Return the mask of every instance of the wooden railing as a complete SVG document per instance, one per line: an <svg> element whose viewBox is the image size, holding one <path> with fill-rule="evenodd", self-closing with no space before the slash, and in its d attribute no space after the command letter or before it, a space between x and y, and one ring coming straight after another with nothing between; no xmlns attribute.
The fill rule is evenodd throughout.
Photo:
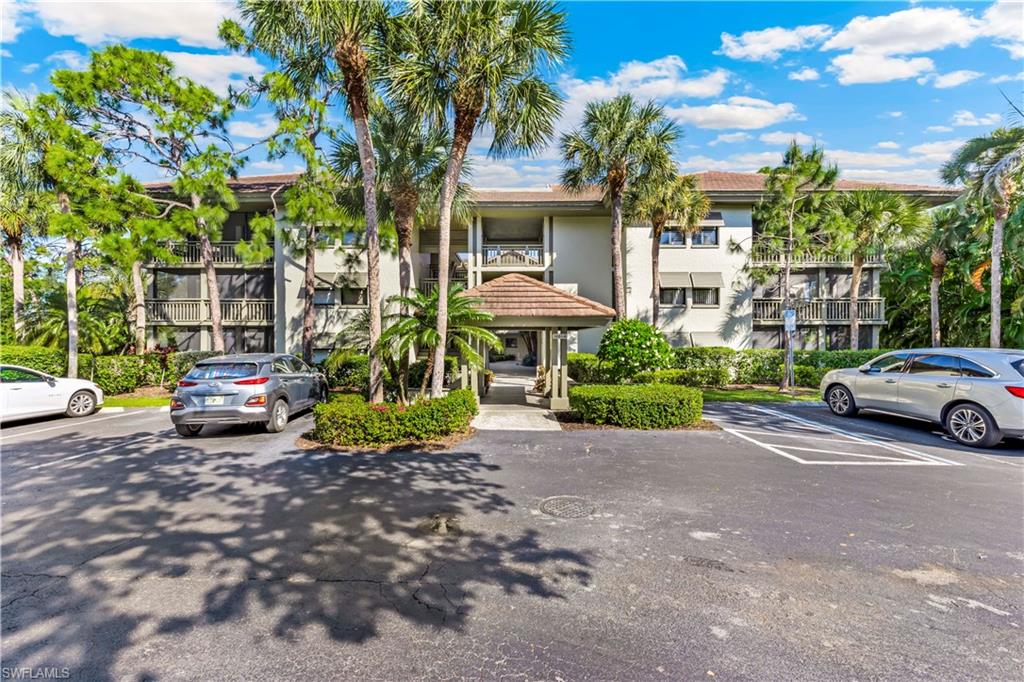
<svg viewBox="0 0 1024 682"><path fill-rule="evenodd" d="M793 254L791 261L793 265L802 266L850 266L853 261L852 255L841 253L832 253L819 249ZM754 244L751 250L750 260L752 265L767 265L782 264L784 255L783 250L779 247L769 244ZM870 254L865 259L865 265L882 265L885 261L881 254Z"/></svg>
<svg viewBox="0 0 1024 682"><path fill-rule="evenodd" d="M173 264L194 265L202 263L202 250L200 242L187 241L170 243L169 250L178 258ZM234 241L223 241L211 243L215 264L241 265L245 264L237 249L240 242ZM262 262L268 263L272 260L272 256Z"/></svg>
<svg viewBox="0 0 1024 682"><path fill-rule="evenodd" d="M520 243L518 244L485 244L482 248L482 267L544 267L544 249L543 244L533 243Z"/></svg>
<svg viewBox="0 0 1024 682"><path fill-rule="evenodd" d="M808 302L795 302L798 323L846 323L850 322L851 303L850 299L813 299ZM753 303L753 319L757 322L782 322L783 301L779 299L762 299L754 298ZM858 302L859 318L862 322L873 323L885 323L885 298L860 298Z"/></svg>
<svg viewBox="0 0 1024 682"><path fill-rule="evenodd" d="M192 324L209 322L209 302L204 299L151 299L146 302L147 323L152 324ZM226 323L267 324L273 320L273 301L269 299L222 299L221 304L222 321Z"/></svg>
<svg viewBox="0 0 1024 682"><path fill-rule="evenodd" d="M436 289L438 284L438 280L436 276L433 277L421 278L418 284L418 287L421 292L427 295L431 294ZM464 276L460 278L456 277L449 280L449 285L457 283L461 283L464 287L467 286L467 280Z"/></svg>

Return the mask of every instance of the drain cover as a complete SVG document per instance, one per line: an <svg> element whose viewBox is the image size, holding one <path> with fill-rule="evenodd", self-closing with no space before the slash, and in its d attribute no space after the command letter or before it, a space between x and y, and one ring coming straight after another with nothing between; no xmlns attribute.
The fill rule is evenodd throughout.
<svg viewBox="0 0 1024 682"><path fill-rule="evenodd" d="M540 511L547 515L562 518L582 518L591 515L595 510L595 506L587 500L583 498L574 496L557 496L550 497L542 501L539 506Z"/></svg>

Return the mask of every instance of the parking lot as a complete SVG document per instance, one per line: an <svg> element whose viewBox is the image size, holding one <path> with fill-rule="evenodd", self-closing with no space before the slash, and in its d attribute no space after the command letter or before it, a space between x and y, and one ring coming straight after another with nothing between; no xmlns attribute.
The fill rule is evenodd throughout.
<svg viewBox="0 0 1024 682"><path fill-rule="evenodd" d="M78 420L40 420L3 428L3 667L66 668L74 679L157 679L186 676L240 679L260 676L388 679L520 676L527 679L824 679L828 678L1009 679L1020 676L1024 570L1024 452L1019 441L981 452L948 441L928 425L888 417L834 418L823 407L712 404L705 411L721 431L654 431L482 432L446 453L344 454L303 449L295 440L312 422L300 416L280 435L249 428L212 429L206 437L185 440L172 432L167 413L137 409ZM455 518L456 533L443 538L424 531L438 513Z"/></svg>

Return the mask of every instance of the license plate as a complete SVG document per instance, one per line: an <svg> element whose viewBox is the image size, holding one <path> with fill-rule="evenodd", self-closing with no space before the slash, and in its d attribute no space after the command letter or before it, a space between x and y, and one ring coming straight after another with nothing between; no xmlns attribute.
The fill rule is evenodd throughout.
<svg viewBox="0 0 1024 682"><path fill-rule="evenodd" d="M204 406L215 406L224 404L224 396L206 396L204 399Z"/></svg>

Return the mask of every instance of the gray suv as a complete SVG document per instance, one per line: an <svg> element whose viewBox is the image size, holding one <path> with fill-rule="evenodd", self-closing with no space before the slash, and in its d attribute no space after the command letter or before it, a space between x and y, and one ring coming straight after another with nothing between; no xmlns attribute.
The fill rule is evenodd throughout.
<svg viewBox="0 0 1024 682"><path fill-rule="evenodd" d="M292 355L274 354L239 354L215 357L199 362L179 381L171 400L170 415L179 435L189 437L198 435L207 423L226 424L263 423L269 432L280 432L285 428L290 415L326 400L328 388L325 377Z"/></svg>
<svg viewBox="0 0 1024 682"><path fill-rule="evenodd" d="M887 353L858 368L834 370L827 373L820 385L824 399L833 413L842 416L852 416L862 409L896 414L941 424L954 439L967 446L992 447L1005 437L1024 437L1024 350L1003 349L927 348Z"/></svg>

